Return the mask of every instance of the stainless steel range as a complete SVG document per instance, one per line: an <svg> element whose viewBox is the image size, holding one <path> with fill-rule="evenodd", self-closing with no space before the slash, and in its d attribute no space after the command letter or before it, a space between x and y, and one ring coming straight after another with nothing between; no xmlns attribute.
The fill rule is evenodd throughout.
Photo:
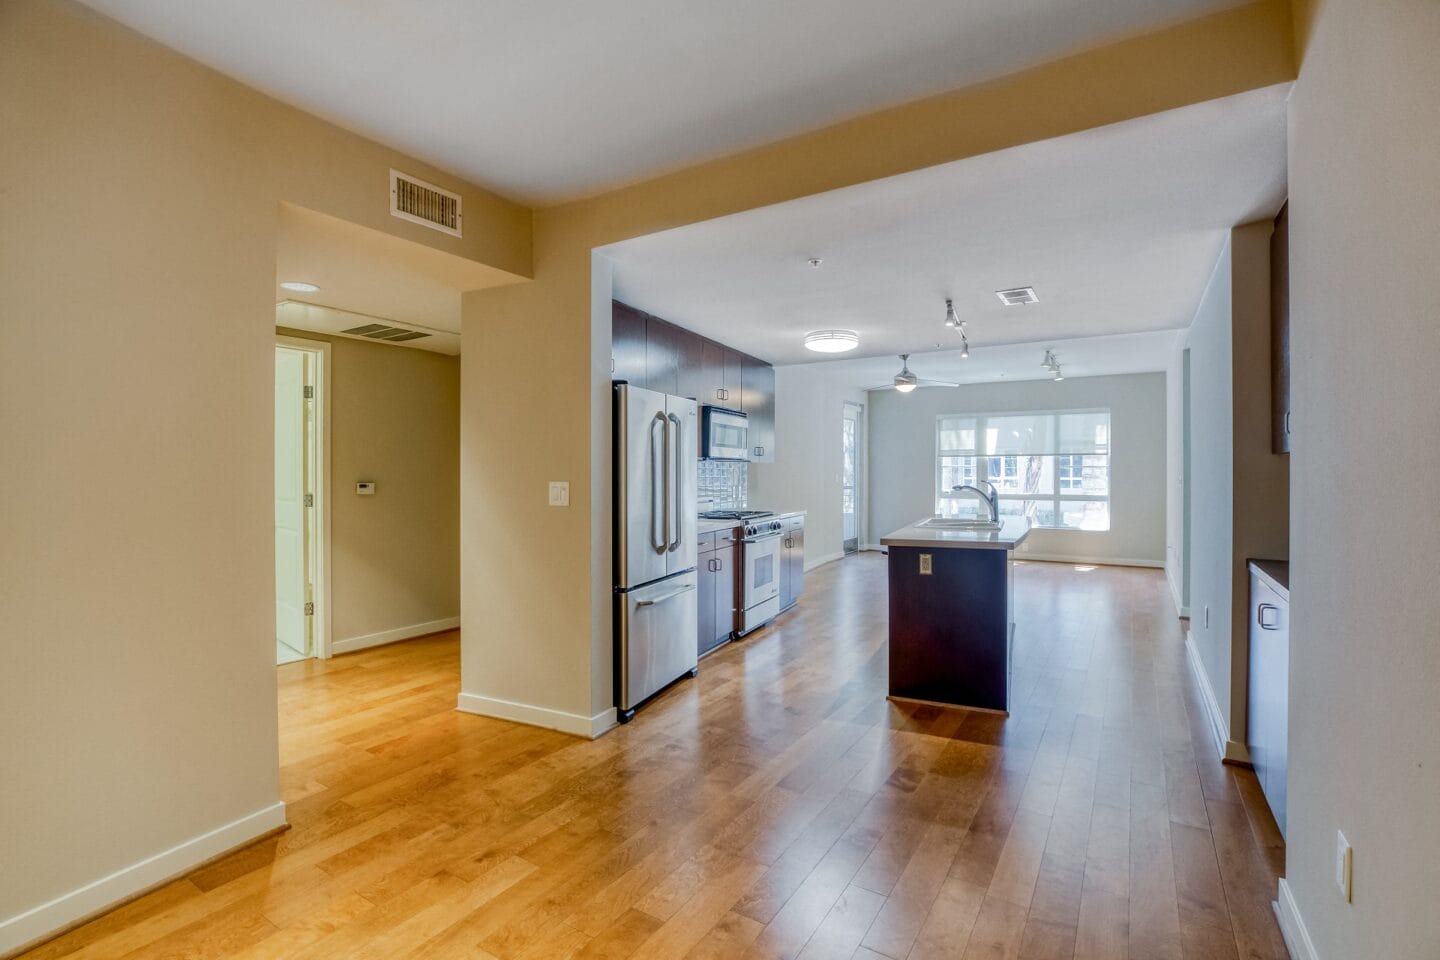
<svg viewBox="0 0 1440 960"><path fill-rule="evenodd" d="M783 531L783 522L776 520L762 519L773 515L767 511L754 511L759 517L752 517L745 525L741 545L742 588L740 601L737 605L737 635L743 636L775 618L780 613L779 580Z"/></svg>

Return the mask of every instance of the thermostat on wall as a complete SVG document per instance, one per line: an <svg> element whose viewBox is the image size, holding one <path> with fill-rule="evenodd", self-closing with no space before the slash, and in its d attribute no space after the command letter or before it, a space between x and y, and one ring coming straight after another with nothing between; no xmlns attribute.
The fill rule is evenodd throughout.
<svg viewBox="0 0 1440 960"><path fill-rule="evenodd" d="M356 493L363 496L370 495L374 495L376 491L376 482L363 481L356 484Z"/></svg>

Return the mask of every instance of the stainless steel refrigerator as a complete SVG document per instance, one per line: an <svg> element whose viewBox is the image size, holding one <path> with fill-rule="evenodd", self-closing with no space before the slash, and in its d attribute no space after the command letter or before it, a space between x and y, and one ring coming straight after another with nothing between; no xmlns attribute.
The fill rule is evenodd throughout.
<svg viewBox="0 0 1440 960"><path fill-rule="evenodd" d="M678 678L695 672L697 661L697 597L696 502L698 437L696 401L619 383L614 388L615 681L618 716L622 723L632 718L636 706Z"/></svg>

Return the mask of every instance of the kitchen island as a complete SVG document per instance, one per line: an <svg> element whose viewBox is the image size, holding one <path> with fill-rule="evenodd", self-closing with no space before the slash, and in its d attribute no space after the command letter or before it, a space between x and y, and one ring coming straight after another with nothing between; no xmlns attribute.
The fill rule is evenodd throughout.
<svg viewBox="0 0 1440 960"><path fill-rule="evenodd" d="M1028 535L1031 526L1024 518L1004 518L997 529L981 530L928 525L924 520L893 532L880 541L888 551L889 603L889 695L894 698L1009 712L1010 650L1014 623L1012 552Z"/></svg>

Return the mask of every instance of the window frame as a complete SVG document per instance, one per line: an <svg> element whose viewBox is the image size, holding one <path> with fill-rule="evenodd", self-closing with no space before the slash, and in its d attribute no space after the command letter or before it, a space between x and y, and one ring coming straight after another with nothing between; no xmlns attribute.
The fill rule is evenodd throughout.
<svg viewBox="0 0 1440 960"><path fill-rule="evenodd" d="M970 458L975 461L974 472L977 479L988 481L988 461L991 455L982 452L989 419L1015 416L1048 416L1057 419L1055 436L1059 435L1058 418L1067 415L1090 414L1105 414L1107 427L1107 444L1104 454L1042 454L1054 459L1053 493L998 493L997 501L1031 501L1052 506L1057 519L1063 516L1062 504L1094 502L1106 503L1108 522L1104 530L1057 524L1031 523L1037 529L1097 533L1108 532L1113 529L1113 509L1114 479L1112 413L1107 407L1049 410L956 412L937 415L935 430L934 508L939 514L945 501L972 500L969 494L956 495L946 490L942 483L946 458L959 459ZM1069 467L1077 472L1076 481L1083 481L1084 457L1105 457L1106 495L1063 493L1060 461L1062 457L1079 457L1082 461ZM943 425L947 419L971 420L974 425L975 447L971 453L942 452L940 445ZM1024 454L994 454L998 457L1031 456Z"/></svg>

